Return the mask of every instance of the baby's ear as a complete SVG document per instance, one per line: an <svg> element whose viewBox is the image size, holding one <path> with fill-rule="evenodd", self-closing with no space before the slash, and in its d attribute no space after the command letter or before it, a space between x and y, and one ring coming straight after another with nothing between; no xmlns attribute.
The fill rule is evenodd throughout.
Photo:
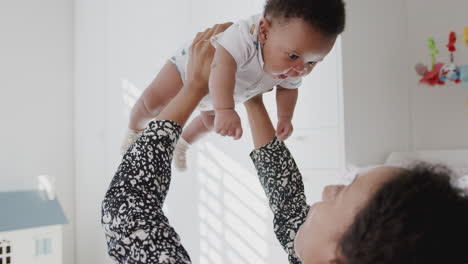
<svg viewBox="0 0 468 264"><path fill-rule="evenodd" d="M270 29L271 29L271 23L266 17L262 17L259 23L258 33L259 43L263 45L268 38Z"/></svg>

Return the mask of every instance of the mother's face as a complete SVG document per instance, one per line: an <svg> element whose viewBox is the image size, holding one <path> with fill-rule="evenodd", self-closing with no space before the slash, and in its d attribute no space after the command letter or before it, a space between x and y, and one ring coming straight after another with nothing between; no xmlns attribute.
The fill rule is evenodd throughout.
<svg viewBox="0 0 468 264"><path fill-rule="evenodd" d="M383 184L395 177L401 172L401 168L389 167L380 167L359 175L358 175L350 185L333 185L325 187L322 194L322 201L312 205L305 222L300 228L295 240L295 250L303 264L315 264L332 263L339 258L339 253L337 249L338 243L344 233L352 223L355 216L366 204Z"/></svg>

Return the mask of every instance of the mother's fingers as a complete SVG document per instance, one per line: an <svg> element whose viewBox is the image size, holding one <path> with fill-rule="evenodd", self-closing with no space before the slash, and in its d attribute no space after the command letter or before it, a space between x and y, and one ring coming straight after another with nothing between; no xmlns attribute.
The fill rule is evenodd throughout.
<svg viewBox="0 0 468 264"><path fill-rule="evenodd" d="M198 32L195 37L193 41L192 42L192 48L200 45L211 37L212 33L211 35L210 32L211 28L207 28L204 32Z"/></svg>
<svg viewBox="0 0 468 264"><path fill-rule="evenodd" d="M223 31L233 23L224 23L226 24L214 25L213 27L205 29L203 32L198 32L195 37L190 47L189 61L189 65L187 73L190 73L190 77L197 80L208 81L210 71L210 67L215 51L214 45L211 45L210 38Z"/></svg>
<svg viewBox="0 0 468 264"><path fill-rule="evenodd" d="M203 32L198 32L195 37L193 41L192 40L192 45L199 42L202 37Z"/></svg>
<svg viewBox="0 0 468 264"><path fill-rule="evenodd" d="M213 27L214 31L214 35L216 35L222 32L223 32L233 24L232 22L226 22L228 23L221 24L217 24Z"/></svg>
<svg viewBox="0 0 468 264"><path fill-rule="evenodd" d="M206 30L202 32L198 32L193 42L194 43L200 43L206 40L208 40L213 36L225 31L225 30L233 24L232 22L226 22L228 23L221 24L217 24L210 28L204 29Z"/></svg>
<svg viewBox="0 0 468 264"><path fill-rule="evenodd" d="M207 28L202 34L201 42L202 41L209 40L213 34L214 29L212 28Z"/></svg>

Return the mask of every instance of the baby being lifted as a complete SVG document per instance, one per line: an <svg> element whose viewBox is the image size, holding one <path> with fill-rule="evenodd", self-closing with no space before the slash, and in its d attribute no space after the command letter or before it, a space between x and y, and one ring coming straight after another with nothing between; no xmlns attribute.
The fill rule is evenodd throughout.
<svg viewBox="0 0 468 264"><path fill-rule="evenodd" d="M284 140L290 136L293 130L292 119L302 78L311 72L318 62L322 61L332 48L339 34L344 30L342 18L333 16L334 8L339 8L340 0L301 0L297 1L283 0L268 0L263 13L249 17L232 25L224 32L213 37L210 42L216 49L209 81L209 95L202 99L198 107L201 112L184 130L174 153L174 166L179 169L186 169L186 152L191 144L212 130L221 135L239 139L243 132L240 119L235 109L236 105L244 102L254 96L276 88L277 113L278 117L277 136L279 140ZM164 107L180 90L184 84L189 48L185 47L178 51L163 68L149 87L145 90L132 109L127 137L122 148L123 153L134 142L149 121L156 116Z"/></svg>

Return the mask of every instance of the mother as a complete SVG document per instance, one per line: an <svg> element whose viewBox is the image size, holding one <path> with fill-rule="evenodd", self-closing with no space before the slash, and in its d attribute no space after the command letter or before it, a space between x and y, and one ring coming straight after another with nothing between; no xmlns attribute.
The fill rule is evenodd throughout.
<svg viewBox="0 0 468 264"><path fill-rule="evenodd" d="M323 192L323 201L310 206L306 204L301 174L285 144L276 139L274 130L260 95L245 103L249 116L256 149L250 154L274 215L274 230L278 239L289 256L289 262L306 264L327 263L373 264L378 263L438 263L462 264L468 262L466 243L468 236L468 199L450 185L451 172L442 167L423 164L410 169L383 167L361 174L349 186L327 186ZM218 25L197 35L192 45L186 83L180 92L154 121L150 123L142 135L124 156L102 203L102 222L107 240L109 254L117 263L191 263L189 255L181 244L179 236L170 225L162 210L171 179L171 160L174 147L188 118L198 103L208 92L208 77L214 50L207 40L227 28L230 24Z"/></svg>

